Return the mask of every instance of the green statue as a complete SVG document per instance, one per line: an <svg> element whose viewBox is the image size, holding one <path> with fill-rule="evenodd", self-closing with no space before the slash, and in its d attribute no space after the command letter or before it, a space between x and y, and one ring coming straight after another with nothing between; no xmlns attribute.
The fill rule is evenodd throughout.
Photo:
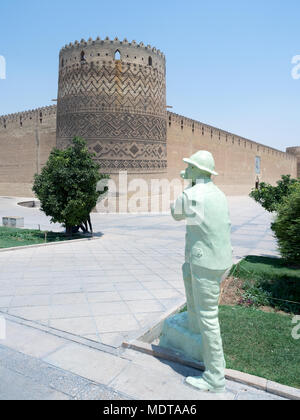
<svg viewBox="0 0 300 420"><path fill-rule="evenodd" d="M212 154L206 151L200 151L188 159L183 159L188 165L187 170L180 175L192 182L171 208L173 218L177 221L186 220L187 225L185 259L183 267L183 275L187 297L188 319L188 329L192 334L201 335L202 355L206 370L202 378L187 378L187 383L203 391L225 392L225 362L218 316L218 307L220 292L220 284L232 266L231 226L227 200L225 196L212 181L211 176L218 175L215 171L215 163Z"/></svg>

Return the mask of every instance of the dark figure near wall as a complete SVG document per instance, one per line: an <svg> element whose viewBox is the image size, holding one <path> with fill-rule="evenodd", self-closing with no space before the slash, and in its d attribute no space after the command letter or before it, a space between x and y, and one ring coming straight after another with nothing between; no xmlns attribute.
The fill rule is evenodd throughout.
<svg viewBox="0 0 300 420"><path fill-rule="evenodd" d="M258 190L259 189L260 181L258 177L257 178L255 186L256 190Z"/></svg>

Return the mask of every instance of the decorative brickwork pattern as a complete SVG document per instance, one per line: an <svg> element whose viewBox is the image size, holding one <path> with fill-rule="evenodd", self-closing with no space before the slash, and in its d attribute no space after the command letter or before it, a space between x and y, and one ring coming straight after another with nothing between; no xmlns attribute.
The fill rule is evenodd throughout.
<svg viewBox="0 0 300 420"><path fill-rule="evenodd" d="M103 111L111 109L132 112L140 111L144 114L155 115L159 115L164 119L166 115L165 93L166 88L164 75L155 69L140 66L124 65L120 63L113 65L98 65L93 63L80 65L73 68L62 69L59 80L59 97L62 110L66 112L77 112L89 110Z"/></svg>
<svg viewBox="0 0 300 420"><path fill-rule="evenodd" d="M166 129L165 119L147 115L125 113L102 113L97 111L93 113L70 113L62 114L58 111L58 119L57 126L59 138L64 139L71 138L79 133L85 138L111 139L117 139L148 140L165 143Z"/></svg>
<svg viewBox="0 0 300 420"><path fill-rule="evenodd" d="M166 143L167 133L166 108L165 58L161 53L142 44L106 40L102 41L98 40L78 43L64 48L60 54L60 66L57 115L57 147L65 147L75 135L83 137L88 143L89 149L96 153L96 158L106 172L113 173L124 170L131 172L165 172L167 168L167 150ZM121 59L115 60L116 51L121 55Z"/></svg>

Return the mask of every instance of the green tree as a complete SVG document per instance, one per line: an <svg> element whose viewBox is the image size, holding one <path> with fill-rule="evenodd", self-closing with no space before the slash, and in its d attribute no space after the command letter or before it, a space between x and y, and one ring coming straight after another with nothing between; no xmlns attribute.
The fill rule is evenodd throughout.
<svg viewBox="0 0 300 420"><path fill-rule="evenodd" d="M277 237L280 252L283 258L289 263L300 266L300 183L296 183L290 190L290 194L284 198L281 204L277 208L277 216L275 221L272 225L272 229Z"/></svg>
<svg viewBox="0 0 300 420"><path fill-rule="evenodd" d="M299 183L299 179L292 179L290 175L283 175L279 181L277 182L277 186L273 186L264 182L260 183L259 188L254 190L250 193L250 197L260 204L269 212L273 212L277 211L277 207L283 202L284 198L288 196L294 184Z"/></svg>
<svg viewBox="0 0 300 420"><path fill-rule="evenodd" d="M74 226L80 225L88 220L92 210L96 205L100 195L107 191L96 191L97 184L100 180L109 178L109 175L104 175L99 173L100 166L93 160L93 154L89 153L84 140L79 137L75 137L72 142L73 144L65 150L53 149L47 162L42 170L40 175L35 175L33 190L41 203L41 209L46 215L51 217L51 222L56 223L60 223L65 226L67 234L71 234Z"/></svg>

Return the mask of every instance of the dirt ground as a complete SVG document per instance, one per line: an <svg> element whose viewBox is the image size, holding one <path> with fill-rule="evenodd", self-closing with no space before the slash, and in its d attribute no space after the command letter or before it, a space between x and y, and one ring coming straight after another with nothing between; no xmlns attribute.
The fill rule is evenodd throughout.
<svg viewBox="0 0 300 420"><path fill-rule="evenodd" d="M241 297L243 282L243 281L237 278L233 277L229 277L222 283L220 299L220 305L230 305L234 306L239 304Z"/></svg>
<svg viewBox="0 0 300 420"><path fill-rule="evenodd" d="M222 283L220 299L220 305L236 306L240 304L242 295L243 287L243 280L233 277L229 277ZM275 312L284 315L289 315L283 311L279 311L269 306L261 306L256 308L264 312L273 313Z"/></svg>

